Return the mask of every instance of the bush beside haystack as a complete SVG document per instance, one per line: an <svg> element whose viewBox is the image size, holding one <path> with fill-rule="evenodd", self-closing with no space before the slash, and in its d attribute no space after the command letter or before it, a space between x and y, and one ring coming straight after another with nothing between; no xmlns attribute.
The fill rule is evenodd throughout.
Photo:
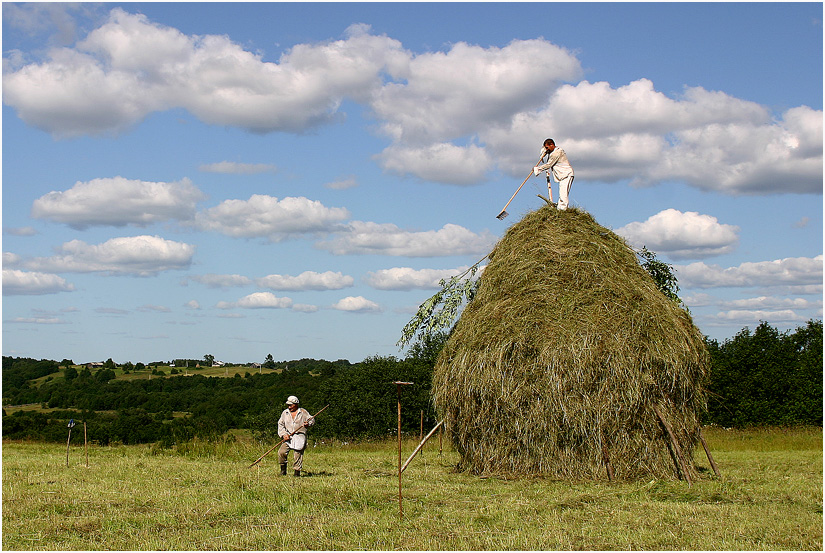
<svg viewBox="0 0 825 553"><path fill-rule="evenodd" d="M588 213L575 209L560 212L547 205L514 224L496 246L479 281L478 293L465 309L439 357L433 377L433 397L461 457L460 468L478 474L542 475L565 479L606 479L606 458L619 479L677 477L669 437L653 410L655 405L672 428L693 477L692 452L699 439L700 413L706 404L702 386L709 363L702 336L686 311L664 296L623 239L597 223Z"/></svg>

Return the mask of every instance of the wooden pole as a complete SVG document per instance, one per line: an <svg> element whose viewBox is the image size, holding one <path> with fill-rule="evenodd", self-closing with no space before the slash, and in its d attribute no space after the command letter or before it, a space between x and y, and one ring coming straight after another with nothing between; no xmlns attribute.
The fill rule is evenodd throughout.
<svg viewBox="0 0 825 553"><path fill-rule="evenodd" d="M606 445L603 441L602 446L602 454L604 463L606 467L609 482L614 482L614 475L613 468L608 455Z"/></svg>
<svg viewBox="0 0 825 553"><path fill-rule="evenodd" d="M443 419L429 432L427 436L423 438L417 447L414 451L406 461L401 468L401 473L405 470L417 453L421 450L425 443L429 440L436 430L440 428L443 423Z"/></svg>
<svg viewBox="0 0 825 553"><path fill-rule="evenodd" d="M85 420L84 423L84 446L86 461L86 467L88 468L89 464L88 459L88 449L87 430L87 426Z"/></svg>
<svg viewBox="0 0 825 553"><path fill-rule="evenodd" d="M402 461L401 446L401 386L414 384L410 382L405 382L397 381L393 383L397 386L397 420L398 428L397 426L398 438L398 487L399 509L399 518L403 518L402 495L402 472L401 465Z"/></svg>
<svg viewBox="0 0 825 553"><path fill-rule="evenodd" d="M509 205L530 177L533 176L533 171L532 168L527 177L519 187L501 211L496 217L499 219L505 218L508 214L506 210ZM536 166L540 163L544 156L543 154L535 165Z"/></svg>
<svg viewBox="0 0 825 553"><path fill-rule="evenodd" d="M699 435L700 441L703 447L709 461L711 465L712 469L717 477L721 476L720 471L719 471L707 444L703 436L700 427L699 431Z"/></svg>
<svg viewBox="0 0 825 553"><path fill-rule="evenodd" d="M69 445L71 438L71 427L69 427L69 430L67 442L66 462L66 466L69 467Z"/></svg>
<svg viewBox="0 0 825 553"><path fill-rule="evenodd" d="M71 437L71 431L75 424L73 419L70 419L70 420L67 426L69 430L68 435L67 443L66 462L66 466L69 467L69 449Z"/></svg>
<svg viewBox="0 0 825 553"><path fill-rule="evenodd" d="M671 427L664 418L657 405L653 404L653 410L665 428L670 438L671 443L673 447L675 455L677 467L681 469L690 488L692 484L688 471L686 462Z"/></svg>
<svg viewBox="0 0 825 553"><path fill-rule="evenodd" d="M422 441L423 439L423 430L424 412L425 411L421 410L420 415L420 431L419 440ZM423 457L423 449L420 449L420 452Z"/></svg>

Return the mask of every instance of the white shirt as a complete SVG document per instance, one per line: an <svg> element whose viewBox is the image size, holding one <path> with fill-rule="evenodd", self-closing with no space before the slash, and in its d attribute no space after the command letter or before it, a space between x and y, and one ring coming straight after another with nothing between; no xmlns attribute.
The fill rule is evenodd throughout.
<svg viewBox="0 0 825 553"><path fill-rule="evenodd" d="M289 409L285 409L282 413L278 422L278 435L282 437L283 435L291 434L304 425L297 433L300 434L306 434L306 428L312 426L315 421L305 409L299 408L294 419Z"/></svg>
<svg viewBox="0 0 825 553"><path fill-rule="evenodd" d="M549 156L544 164L538 166L538 170L546 170L551 171L556 182L559 182L563 179L574 175L573 169L563 149L556 147Z"/></svg>

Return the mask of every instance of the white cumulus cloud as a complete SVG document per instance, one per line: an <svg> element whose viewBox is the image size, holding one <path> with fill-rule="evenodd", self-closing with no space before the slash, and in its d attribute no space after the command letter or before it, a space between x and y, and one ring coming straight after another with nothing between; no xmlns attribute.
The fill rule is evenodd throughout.
<svg viewBox="0 0 825 553"><path fill-rule="evenodd" d="M2 269L2 291L3 295L42 295L74 290L74 285L57 275L38 272L32 272L10 269Z"/></svg>
<svg viewBox="0 0 825 553"><path fill-rule="evenodd" d="M253 283L252 279L241 275L233 274L219 274L209 273L202 275L195 275L187 277L186 282L190 280L197 282L211 288L217 288L240 287L249 285Z"/></svg>
<svg viewBox="0 0 825 553"><path fill-rule="evenodd" d="M801 193L822 194L823 111L803 106L793 107L776 117L765 106L699 87L687 87L681 96L671 98L656 90L649 79L641 79L615 89L605 82L562 85L542 108L518 112L507 124L490 127L479 132L479 138L501 168L515 177L535 162L533 153L546 137L541 129L551 129L559 147L565 150L579 179L614 182L626 179L639 186L678 180L700 189L735 195L744 194Z"/></svg>
<svg viewBox="0 0 825 553"><path fill-rule="evenodd" d="M461 147L448 143L437 143L422 147L415 147L395 145L389 147L376 157L384 170L401 175L413 175L423 180L458 185L472 185L479 184L485 179L485 175L493 164L487 152L476 145Z"/></svg>
<svg viewBox="0 0 825 553"><path fill-rule="evenodd" d="M393 141L414 145L442 142L478 132L491 124L507 122L515 113L541 106L560 83L580 77L581 67L574 55L567 50L542 39L514 40L503 48L493 47L486 48L461 42L455 43L447 52L428 52L416 55L391 75L396 79L380 89L372 103L373 110L384 121L383 130Z"/></svg>
<svg viewBox="0 0 825 553"><path fill-rule="evenodd" d="M292 307L293 303L292 299L287 297L278 297L269 292L258 292L243 297L235 302L227 302L221 301L215 306L220 309L242 308L243 309L287 309Z"/></svg>
<svg viewBox="0 0 825 553"><path fill-rule="evenodd" d="M82 229L95 225L122 226L130 225L143 226L172 219L187 220L194 216L196 203L204 199L204 194L187 179L176 182L151 182L132 180L118 176L111 178L100 178L85 182L78 182L71 188L65 191L53 191L33 201L31 217L63 223L75 228Z"/></svg>
<svg viewBox="0 0 825 553"><path fill-rule="evenodd" d="M66 321L56 317L17 317L5 322L21 324L45 324L49 325L54 324L67 324Z"/></svg>
<svg viewBox="0 0 825 553"><path fill-rule="evenodd" d="M292 291L311 290L335 290L353 286L354 282L353 277L337 272L327 271L323 273L319 273L312 271L306 271L296 276L273 274L255 280L257 285L264 288L269 288L273 290L288 290Z"/></svg>
<svg viewBox="0 0 825 553"><path fill-rule="evenodd" d="M293 235L330 231L336 228L339 223L349 217L349 211L344 208L332 208L324 206L321 202L308 199L304 197L288 197L281 199L272 196L255 194L247 200L227 200L214 207L197 213L195 217L195 225L202 230L213 231L233 237L252 238L257 237L266 238L273 242L281 241Z"/></svg>
<svg viewBox="0 0 825 553"><path fill-rule="evenodd" d="M450 278L466 271L467 267L452 269L422 269L418 270L407 267L396 267L367 273L364 279L367 284L373 288L385 290L437 289L441 280Z"/></svg>
<svg viewBox="0 0 825 553"><path fill-rule="evenodd" d="M424 231L406 231L393 224L381 224L369 222L354 221L349 224L347 229L330 240L319 242L316 246L337 255L366 254L417 257L429 257L488 253L497 240L489 231L477 234L459 225L447 224L438 230Z"/></svg>
<svg viewBox="0 0 825 553"><path fill-rule="evenodd" d="M785 310L738 310L720 311L716 315L707 317L708 320L719 322L734 322L738 325L758 323L762 321L770 321L774 324L781 322L802 322L808 319L798 314L794 310L787 309Z"/></svg>
<svg viewBox="0 0 825 553"><path fill-rule="evenodd" d="M5 267L10 267L17 266L21 263L22 259L20 255L9 252L3 252L2 259L2 265Z"/></svg>
<svg viewBox="0 0 825 553"><path fill-rule="evenodd" d="M114 238L100 244L88 244L79 240L73 240L65 243L57 249L56 255L49 257L35 257L21 261L25 268L47 272L100 272L119 275L128 274L146 276L169 270L184 269L189 267L195 252L195 246L154 236L144 236Z"/></svg>
<svg viewBox="0 0 825 553"><path fill-rule="evenodd" d="M284 131L298 132L333 119L343 98L363 99L380 83L380 72L404 62L407 57L398 42L385 36L370 35L368 26L351 26L345 39L314 44L299 44L283 54L277 62L264 62L260 55L247 51L223 35L187 36L176 29L151 22L147 17L115 8L110 13L109 20L71 48L53 48L43 62L24 65L4 75L4 102L13 107L24 121L61 137L123 131L153 112L184 108L206 123L241 127L256 132Z"/></svg>
<svg viewBox="0 0 825 553"><path fill-rule="evenodd" d="M731 194L749 194L804 193L821 194L823 173L823 112L802 106L787 111L777 120L764 123L730 123L722 121L673 132L674 145L666 149L659 161L640 175L637 180L640 185L669 180L682 180L700 189Z"/></svg>
<svg viewBox="0 0 825 553"><path fill-rule="evenodd" d="M785 298L773 296L758 296L760 297L747 298L735 300L718 301L719 306L730 309L777 309L781 308L808 309L818 307L822 308L822 301L813 302L804 298Z"/></svg>
<svg viewBox="0 0 825 553"><path fill-rule="evenodd" d="M616 233L624 237L637 248L644 246L659 254L664 254L674 259L695 259L724 254L733 251L738 244L738 226L719 223L716 217L695 212L684 212L674 209L666 209L652 216L643 222L632 222L616 230Z"/></svg>
<svg viewBox="0 0 825 553"><path fill-rule="evenodd" d="M358 313L375 313L383 311L380 305L361 296L354 297L350 296L342 299L332 305L333 309L342 311Z"/></svg>
<svg viewBox="0 0 825 553"><path fill-rule="evenodd" d="M819 255L813 258L799 257L757 262L747 262L735 267L724 268L717 265L708 265L702 262L673 266L681 288L751 287L764 286L796 286L821 285L823 278L823 256Z"/></svg>

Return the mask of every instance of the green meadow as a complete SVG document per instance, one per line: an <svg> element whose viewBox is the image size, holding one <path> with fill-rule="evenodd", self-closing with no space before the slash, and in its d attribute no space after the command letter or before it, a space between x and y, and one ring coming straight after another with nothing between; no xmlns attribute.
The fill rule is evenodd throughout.
<svg viewBox="0 0 825 553"><path fill-rule="evenodd" d="M701 447L694 454L702 475L691 487L684 481L566 482L537 478L480 477L452 471L459 457L445 443L440 453L438 436L432 439L403 474L400 516L397 442L392 440L354 444L310 442L301 478L280 476L274 452L251 470L248 466L267 449L243 436L217 443L190 442L169 450L150 446L89 446L88 454L74 438L68 452L65 444L3 442L2 546L4 550L597 550L822 550L823 519L822 432L820 428L737 430L706 428L704 433L722 475L716 478ZM417 440L403 442L404 460L414 450Z"/></svg>

